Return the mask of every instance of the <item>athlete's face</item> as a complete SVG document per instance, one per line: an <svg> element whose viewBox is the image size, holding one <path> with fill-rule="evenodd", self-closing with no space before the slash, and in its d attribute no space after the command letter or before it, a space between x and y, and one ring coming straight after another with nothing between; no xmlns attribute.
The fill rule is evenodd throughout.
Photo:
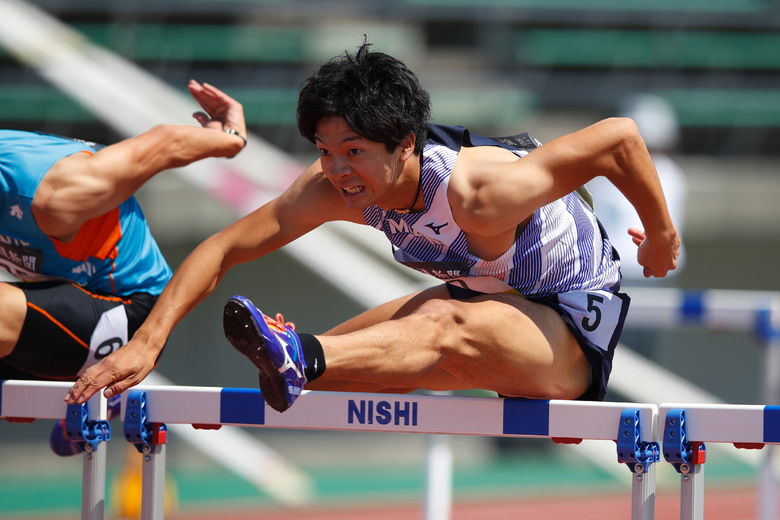
<svg viewBox="0 0 780 520"><path fill-rule="evenodd" d="M417 186L416 179L408 172L404 173L404 166L414 150L407 143L403 143L392 152L388 152L385 144L369 140L357 134L341 117L332 116L323 119L318 123L315 137L323 173L340 193L346 205L355 209L362 209L372 205L377 205L385 209L402 208L409 204L416 193Z"/></svg>

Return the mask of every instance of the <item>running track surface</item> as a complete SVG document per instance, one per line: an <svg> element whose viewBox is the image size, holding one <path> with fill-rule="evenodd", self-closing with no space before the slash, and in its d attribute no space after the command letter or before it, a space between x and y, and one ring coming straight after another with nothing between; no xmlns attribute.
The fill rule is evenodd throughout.
<svg viewBox="0 0 780 520"><path fill-rule="evenodd" d="M455 501L451 520L505 520L510 519L535 520L629 520L631 515L631 493L628 488L624 493L574 496L569 492L564 496L549 495L542 497L511 500L504 497L492 500ZM346 505L332 504L294 509L278 509L265 506L249 510L202 508L197 511L182 510L166 515L166 520L385 520L421 520L423 516L421 504L405 500L401 502L366 503ZM705 489L704 520L755 520L757 516L757 494L753 487L732 487L712 486ZM678 489L662 489L657 492L655 507L655 520L678 520L680 516ZM78 512L68 515L49 515L41 517L6 518L8 520L78 520Z"/></svg>
<svg viewBox="0 0 780 520"><path fill-rule="evenodd" d="M625 493L600 496L559 497L527 498L520 500L509 500L505 498L488 501L455 502L451 520L504 520L508 519L553 520L598 520L631 519L631 493L628 488ZM181 512L171 515L169 520L212 520L216 518L227 520L420 520L423 516L421 504L405 502L401 504L387 503L368 505L337 506L333 505L292 510L264 509L249 511L221 510L202 511L197 513ZM754 488L725 488L712 486L711 490L705 487L704 520L755 520L757 516L757 496ZM672 520L680 518L679 489L664 489L657 492L655 508L655 520Z"/></svg>

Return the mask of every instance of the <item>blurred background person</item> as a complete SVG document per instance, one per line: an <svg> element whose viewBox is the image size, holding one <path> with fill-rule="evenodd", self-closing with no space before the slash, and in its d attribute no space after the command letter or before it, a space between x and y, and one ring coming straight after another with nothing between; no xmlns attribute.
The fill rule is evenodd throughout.
<svg viewBox="0 0 780 520"><path fill-rule="evenodd" d="M661 97L649 94L642 94L627 98L622 104L619 115L633 119L637 125L655 164L666 198L670 213L681 234L684 234L685 212L688 188L685 174L671 156L679 140L679 127L676 115L671 105ZM626 286L641 284L645 280L642 267L638 264L634 253L636 247L627 231L630 228L640 228L641 224L635 210L612 184L603 177L598 177L586 184L593 197L597 216L607 231L610 240L620 255L623 280ZM666 284L671 282L684 267L685 257L683 245L676 270L669 273Z"/></svg>

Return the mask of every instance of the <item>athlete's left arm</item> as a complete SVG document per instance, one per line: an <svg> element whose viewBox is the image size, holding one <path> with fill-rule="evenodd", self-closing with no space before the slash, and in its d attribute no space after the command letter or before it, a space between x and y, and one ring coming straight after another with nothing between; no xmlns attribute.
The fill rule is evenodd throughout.
<svg viewBox="0 0 780 520"><path fill-rule="evenodd" d="M36 191L33 202L33 211L39 227L47 234L67 241L84 222L112 210L131 196L147 181L162 171L183 166L207 157L232 157L244 148L244 138L225 131L231 128L244 137L246 133L242 105L215 88L192 81L189 86L193 96L209 114L195 116L203 127L182 125L158 125L137 136L106 147L94 154L78 153L61 159L47 172Z"/></svg>
<svg viewBox="0 0 780 520"><path fill-rule="evenodd" d="M662 277L675 268L680 246L680 238L670 215L656 169L634 121L624 118L609 118L584 129L553 140L518 160L509 162L502 161L492 167L491 172L476 170L470 185L480 187L479 201L474 207L481 208L489 207L488 215L509 228L524 220L537 209L573 191L599 175L603 175L614 184L635 208L645 229L639 243L638 261L645 267L645 276Z"/></svg>

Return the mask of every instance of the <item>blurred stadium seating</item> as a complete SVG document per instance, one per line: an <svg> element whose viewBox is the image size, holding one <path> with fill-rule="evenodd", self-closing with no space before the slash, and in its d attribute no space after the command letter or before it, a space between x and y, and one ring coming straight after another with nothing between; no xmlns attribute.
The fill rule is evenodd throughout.
<svg viewBox="0 0 780 520"><path fill-rule="evenodd" d="M590 1L586 3L573 0L490 0L481 2L454 0L349 1L277 0L176 0L102 1L33 0L35 4L76 27L90 38L178 86L191 77L214 82L245 101L251 129L285 149L304 146L294 129L294 106L297 87L314 65L359 44L364 33L380 47L412 63L434 95L437 119L480 127L509 127L533 115L559 111L615 113L621 99L641 91L662 96L675 106L681 126L680 153L735 154L778 154L780 137L780 6L769 0ZM105 141L112 133L91 115L0 51L0 126L43 129Z"/></svg>

